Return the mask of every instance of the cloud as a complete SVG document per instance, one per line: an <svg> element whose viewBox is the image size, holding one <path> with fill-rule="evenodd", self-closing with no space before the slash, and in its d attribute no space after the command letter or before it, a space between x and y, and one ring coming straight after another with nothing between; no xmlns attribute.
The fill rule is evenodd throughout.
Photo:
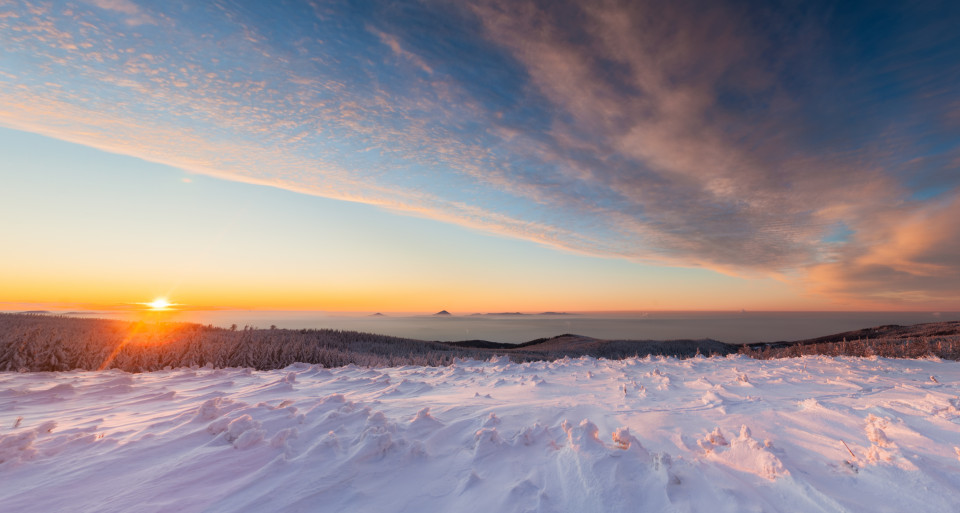
<svg viewBox="0 0 960 513"><path fill-rule="evenodd" d="M611 226L639 243L627 253L676 264L702 266L737 274L763 272L811 283L811 289L849 300L853 295L846 278L890 269L909 277L922 276L923 258L892 261L899 252L885 246L881 236L836 253L836 244L827 243L830 227L843 222L864 241L879 230L875 220L892 207L922 211L923 204L909 205L908 168L890 164L903 155L864 141L869 134L907 154L918 151L919 139L902 133L896 119L888 119L885 134L852 123L833 141L821 137L834 131L815 106L819 79L809 79L806 89L783 79L790 72L818 66L815 48L830 36L814 23L818 13L769 13L759 16L725 3L679 2L667 5L639 2L565 3L567 10L526 2L488 1L474 5L491 39L506 47L524 64L534 84L560 110L551 127L553 159L576 168L587 167L592 189L607 191L596 198L598 205L609 203L605 216ZM923 223L915 223L906 231L927 234L931 243L944 240L940 253L951 256L938 271L950 275L957 272L960 234L953 230L929 231ZM900 284L871 283L871 298L883 291L885 305L917 302L922 296L903 277ZM960 295L947 287L935 299L956 302ZM782 33L761 28L766 23ZM957 185L956 175L946 181Z"/></svg>
<svg viewBox="0 0 960 513"><path fill-rule="evenodd" d="M89 3L105 10L112 11L126 15L126 23L132 26L147 24L157 24L156 20L148 14L144 12L139 6L130 0L85 0Z"/></svg>
<svg viewBox="0 0 960 513"><path fill-rule="evenodd" d="M694 17L686 15L688 6L654 8L637 4L583 7L574 17L585 21L564 31L563 11L552 12L524 3L505 2L479 5L476 12L484 20L490 39L509 47L530 73L532 82L564 113L556 117L551 130L553 159L565 166L589 169L590 188L602 190L600 202L621 216L620 229L628 233L644 230L656 238L653 245L641 244L631 250L638 256L655 251L677 262L698 265L755 268L773 270L811 259L811 249L805 244L818 236L807 206L785 211L789 206L784 189L791 177L770 165L763 153L744 149L743 138L756 138L749 125L717 106L718 89L730 81L741 94L776 96L768 70L750 60L747 49L755 45L733 15L719 9ZM762 138L755 143L778 144ZM618 157L612 164L606 156Z"/></svg>
<svg viewBox="0 0 960 513"><path fill-rule="evenodd" d="M957 264L957 257L960 253L960 225L956 221L960 216L960 196L953 194L946 199L928 204L890 209L863 223L856 239L846 246L834 261L814 266L807 277L815 291L849 301L861 303L867 301L875 305L886 305L892 302L918 306L955 305L960 284L960 271Z"/></svg>
<svg viewBox="0 0 960 513"><path fill-rule="evenodd" d="M1 63L0 124L217 176L380 206L577 252L669 265L704 267L731 274L775 276L849 303L861 294L875 305L950 303L960 297L947 286L960 265L960 233L945 224L959 197L957 117L940 107L960 104L947 79L960 61L949 49L950 16L938 21L915 11L872 17L823 5L753 7L730 2L540 2L481 0L458 4L384 3L370 10L346 3L283 6L251 2L228 7L202 3L179 8L152 6L150 12L127 0L95 0L90 10L61 11L30 3L0 21L0 43L15 58ZM867 46L860 40L878 29L888 36ZM868 20L889 20L890 26L863 28Z"/></svg>
<svg viewBox="0 0 960 513"><path fill-rule="evenodd" d="M378 37L383 44L389 47L394 54L402 58L407 60L423 71L428 74L433 74L432 68L420 57L404 49L396 37L387 34L373 28L368 29Z"/></svg>

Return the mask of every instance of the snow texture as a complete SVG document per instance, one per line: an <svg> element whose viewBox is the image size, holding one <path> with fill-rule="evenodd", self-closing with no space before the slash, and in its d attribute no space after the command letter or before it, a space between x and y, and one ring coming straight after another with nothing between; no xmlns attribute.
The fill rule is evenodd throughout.
<svg viewBox="0 0 960 513"><path fill-rule="evenodd" d="M334 368L296 364L281 370L186 368L137 374L119 372L0 373L0 503L5 511L144 512L374 511L379 512L467 511L536 512L700 511L705 512L931 512L956 511L960 494L960 363L932 360L901 360L811 357L766 362L735 355L727 358L597 360L588 358L517 364L503 358L486 361L460 361L448 367Z"/></svg>

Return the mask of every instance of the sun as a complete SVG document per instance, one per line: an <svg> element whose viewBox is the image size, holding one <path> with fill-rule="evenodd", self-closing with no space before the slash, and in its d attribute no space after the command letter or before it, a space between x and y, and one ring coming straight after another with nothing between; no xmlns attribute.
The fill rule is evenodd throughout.
<svg viewBox="0 0 960 513"><path fill-rule="evenodd" d="M150 309L155 310L165 310L169 308L172 304L166 298L160 297L149 303L146 303L146 306L150 307Z"/></svg>

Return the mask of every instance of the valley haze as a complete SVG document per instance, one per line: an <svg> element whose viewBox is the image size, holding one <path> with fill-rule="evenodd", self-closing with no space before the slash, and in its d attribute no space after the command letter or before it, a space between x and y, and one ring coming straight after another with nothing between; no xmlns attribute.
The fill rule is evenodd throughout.
<svg viewBox="0 0 960 513"><path fill-rule="evenodd" d="M565 312L538 312L519 315L515 312L484 314L451 312L449 316L438 316L427 313L386 313L374 317L369 312L345 314L333 312L222 310L218 311L176 311L148 314L149 319L199 323L225 327L232 325L266 328L272 325L292 329L336 329L426 340L451 341L475 339L514 343L571 333L603 339L634 339L657 340L708 338L733 344L804 339L885 324L907 325L931 322L960 320L960 312L769 312L737 311ZM68 312L72 315L134 320L145 317L142 312Z"/></svg>

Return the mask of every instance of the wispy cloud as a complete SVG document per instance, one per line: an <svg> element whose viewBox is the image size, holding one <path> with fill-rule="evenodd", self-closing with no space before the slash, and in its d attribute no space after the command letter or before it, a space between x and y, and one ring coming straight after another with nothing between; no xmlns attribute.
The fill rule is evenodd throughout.
<svg viewBox="0 0 960 513"><path fill-rule="evenodd" d="M875 130L853 122L831 127L816 105L821 79L802 76L809 71L829 71L829 63L818 63L819 49L832 35L820 22L826 12L751 12L728 4L689 2L660 5L610 2L541 7L532 3L491 1L474 6L491 39L510 49L530 74L532 81L559 111L550 128L555 159L574 168L589 168L586 178L594 189L606 192L595 200L617 214L605 214L608 223L638 242L628 253L642 258L654 253L668 262L709 267L735 273L758 271L793 278L804 276L815 290L850 299L858 293L846 277L858 267L899 260L901 272L922 274L922 259L895 256L898 249L880 245L876 220L889 211L925 210L924 204L909 204L910 183L917 167L896 165L897 160L922 150L925 135L897 119L883 119L888 124ZM884 304L958 300L956 292L927 298L892 283L886 290L877 282L867 296L884 289ZM959 234L916 222L905 230L919 231L949 254ZM826 242L830 228L839 222L851 227L855 238L840 244ZM956 289L956 266L937 267L937 272ZM913 102L930 92L919 86L896 101ZM871 85L857 82L845 94L855 95ZM822 269L846 267L846 274L827 276ZM864 257L853 258L858 251L873 255L874 264ZM829 78L840 81L858 78L839 74ZM914 119L919 125L929 125L933 118ZM922 115L939 115L928 107Z"/></svg>
<svg viewBox="0 0 960 513"><path fill-rule="evenodd" d="M390 48L393 53L399 57L408 61L428 74L432 74L433 70L422 58L404 49L397 38L371 27L369 30L379 38L382 43Z"/></svg>
<svg viewBox="0 0 960 513"><path fill-rule="evenodd" d="M886 17L823 5L753 7L725 2L539 2L480 0L463 4L382 3L367 9L348 2L282 7L254 2L143 7L128 0L93 0L61 10L41 3L0 9L0 40L11 59L0 61L0 120L2 124L226 178L382 206L579 252L672 265L704 267L740 275L772 275L849 304L868 298L872 306L960 302L960 233L946 221L957 212L958 94L948 78L958 73L958 42L950 29L956 8L933 14L890 7L897 16Z"/></svg>
<svg viewBox="0 0 960 513"><path fill-rule="evenodd" d="M960 226L956 221L960 215L960 201L957 194L950 194L947 199L922 205L907 205L875 213L875 217L863 222L856 238L842 248L842 253L830 262L815 266L810 270L809 278L812 289L825 294L838 297L852 304L867 302L874 305L886 305L892 301L930 305L955 304L960 279L957 258L960 253Z"/></svg>
<svg viewBox="0 0 960 513"><path fill-rule="evenodd" d="M128 25L156 24L156 20L148 14L136 4L130 0L86 0L91 4L105 10L117 12L126 16L125 20Z"/></svg>

